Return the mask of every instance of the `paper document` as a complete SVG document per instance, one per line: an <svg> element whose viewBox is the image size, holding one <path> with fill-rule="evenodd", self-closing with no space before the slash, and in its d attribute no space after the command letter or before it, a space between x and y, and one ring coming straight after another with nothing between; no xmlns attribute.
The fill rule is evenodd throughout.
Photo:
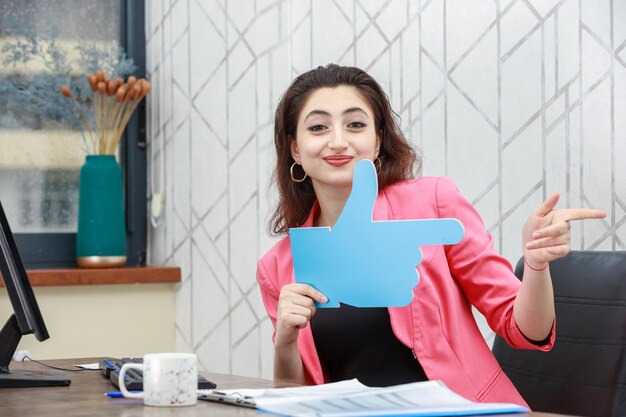
<svg viewBox="0 0 626 417"><path fill-rule="evenodd" d="M516 404L496 403L479 403L470 401L449 390L441 381L426 381L381 388L370 388L354 380L336 383L302 387L253 390L246 389L238 390L222 390L221 393L232 398L245 399L249 406L253 406L262 411L282 416L321 417L385 416L456 416L526 412L530 410ZM199 391L199 398L220 401L213 398L203 398Z"/></svg>
<svg viewBox="0 0 626 417"><path fill-rule="evenodd" d="M91 363L87 364L77 364L73 366L78 367L89 370L98 370L99 368L99 363Z"/></svg>
<svg viewBox="0 0 626 417"><path fill-rule="evenodd" d="M203 390L198 390L198 399L221 402L237 405L256 408L255 399L262 398L286 398L291 399L296 397L306 396L312 398L316 397L344 395L348 393L361 392L370 388L353 379L347 381L311 386L263 389L233 389L219 390L215 389Z"/></svg>

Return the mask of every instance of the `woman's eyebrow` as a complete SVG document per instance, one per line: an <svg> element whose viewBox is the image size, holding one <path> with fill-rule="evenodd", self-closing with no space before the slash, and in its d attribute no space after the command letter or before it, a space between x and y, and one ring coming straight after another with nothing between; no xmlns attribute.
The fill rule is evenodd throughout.
<svg viewBox="0 0 626 417"><path fill-rule="evenodd" d="M329 112L322 110L315 109L308 113L304 120L306 122L307 119L312 116L316 115L327 116L332 116ZM368 115L366 111L359 107L354 107L347 109L341 114L344 116L347 114L358 112L362 113L367 117L369 116Z"/></svg>
<svg viewBox="0 0 626 417"><path fill-rule="evenodd" d="M344 111L342 114L345 116L346 114L358 112L363 113L367 118L368 116L367 112L363 109L359 107L353 107Z"/></svg>
<svg viewBox="0 0 626 417"><path fill-rule="evenodd" d="M322 110L312 110L312 111L308 113L304 120L306 123L306 120L310 117L317 115L326 116L330 116L330 113L327 112Z"/></svg>

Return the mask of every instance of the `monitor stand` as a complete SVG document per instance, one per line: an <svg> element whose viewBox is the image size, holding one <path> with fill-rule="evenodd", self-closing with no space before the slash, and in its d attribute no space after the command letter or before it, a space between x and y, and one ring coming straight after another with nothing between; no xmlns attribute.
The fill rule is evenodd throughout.
<svg viewBox="0 0 626 417"><path fill-rule="evenodd" d="M0 332L0 388L42 387L49 386L66 386L71 383L66 373L57 371L33 371L29 370L9 371L9 365L21 338L21 332L14 313L9 319Z"/></svg>

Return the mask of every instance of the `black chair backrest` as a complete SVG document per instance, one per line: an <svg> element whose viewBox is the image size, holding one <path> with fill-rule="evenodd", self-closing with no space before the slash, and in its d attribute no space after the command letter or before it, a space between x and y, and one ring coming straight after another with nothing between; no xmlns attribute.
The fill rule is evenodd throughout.
<svg viewBox="0 0 626 417"><path fill-rule="evenodd" d="M538 411L587 416L626 416L626 252L572 251L568 256L549 263L554 288L556 315L556 344L550 352L512 349L499 335L494 341L493 352L503 369L532 409ZM523 270L523 260L519 261L515 273L521 279Z"/></svg>

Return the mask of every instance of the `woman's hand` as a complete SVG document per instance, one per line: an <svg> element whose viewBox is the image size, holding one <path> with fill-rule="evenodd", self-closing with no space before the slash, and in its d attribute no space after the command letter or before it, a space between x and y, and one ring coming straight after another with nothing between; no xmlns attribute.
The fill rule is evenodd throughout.
<svg viewBox="0 0 626 417"><path fill-rule="evenodd" d="M605 218L605 212L601 210L585 209L554 209L559 199L559 194L555 193L549 196L527 220L522 230L523 242L523 253L526 265L521 287L515 301L513 314L520 331L528 338L535 341L543 341L549 336L554 323L554 300L552 284L549 270L547 266L549 262L568 254L570 250L570 221L575 220Z"/></svg>
<svg viewBox="0 0 626 417"><path fill-rule="evenodd" d="M300 284L294 283L283 286L279 295L275 341L275 346L277 347L290 345L296 342L299 330L305 327L315 313L316 309L314 301L321 303L326 303L327 299L323 294L307 284Z"/></svg>
<svg viewBox="0 0 626 417"><path fill-rule="evenodd" d="M523 246L523 255L528 266L536 270L543 270L548 262L567 255L570 250L570 221L575 220L604 218L606 214L603 210L587 209L554 209L560 197L557 192L548 197L534 213L527 220L522 230Z"/></svg>

